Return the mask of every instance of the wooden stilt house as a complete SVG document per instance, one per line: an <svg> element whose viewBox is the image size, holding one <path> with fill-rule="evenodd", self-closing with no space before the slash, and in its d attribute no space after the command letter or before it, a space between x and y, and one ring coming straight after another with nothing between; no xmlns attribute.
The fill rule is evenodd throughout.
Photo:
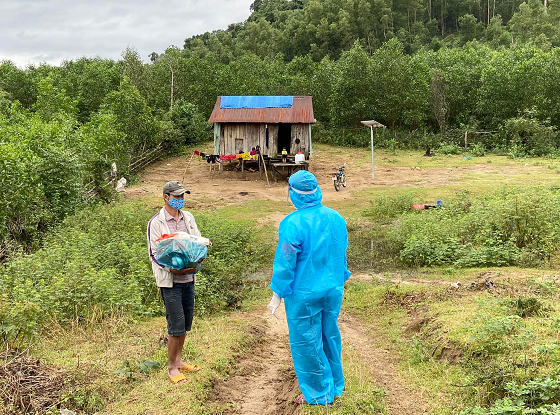
<svg viewBox="0 0 560 415"><path fill-rule="evenodd" d="M273 157L281 153L284 146L289 154L296 154L301 151L307 158L312 154L311 127L315 122L311 96L219 96L208 122L214 124L214 154L227 155L250 151L260 145L261 153Z"/></svg>

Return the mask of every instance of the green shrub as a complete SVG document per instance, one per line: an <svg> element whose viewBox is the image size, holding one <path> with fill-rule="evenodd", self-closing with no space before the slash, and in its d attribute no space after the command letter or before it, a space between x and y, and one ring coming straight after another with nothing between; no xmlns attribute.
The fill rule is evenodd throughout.
<svg viewBox="0 0 560 415"><path fill-rule="evenodd" d="M395 227L388 232L388 238L394 248L393 255L398 256L403 263L417 266L428 265L451 264L462 267L518 265L529 266L537 266L549 260L560 251L560 195L557 190L543 189L528 190L503 188L492 195L474 199L465 194L445 203L444 207L437 209L406 213L399 218Z"/></svg>
<svg viewBox="0 0 560 415"><path fill-rule="evenodd" d="M471 336L471 348L473 353L486 357L522 348L527 344L528 338L524 325L520 317L516 315L502 316L491 316L482 314L474 320L474 326L470 328Z"/></svg>
<svg viewBox="0 0 560 415"><path fill-rule="evenodd" d="M535 156L540 156L554 152L558 145L558 135L555 129L551 127L549 122L542 122L536 118L536 110L533 109L518 117L507 120L504 129L510 143L511 154L518 157L522 155Z"/></svg>
<svg viewBox="0 0 560 415"><path fill-rule="evenodd" d="M202 270L197 277L197 310L205 312L210 312L218 308L229 307L236 307L245 294L245 276L249 273L255 271L268 260L265 254L267 250L267 246L256 246L253 240L254 227L249 220L224 220L212 214L199 214L196 218L199 227L203 235L212 241L212 246L209 250L209 257L203 264Z"/></svg>
<svg viewBox="0 0 560 415"><path fill-rule="evenodd" d="M372 206L363 213L367 216L370 216L377 219L389 218L393 218L410 210L414 202L414 194L407 192L405 193L399 193L388 196L379 196L371 201Z"/></svg>
<svg viewBox="0 0 560 415"><path fill-rule="evenodd" d="M486 151L485 146L481 143L477 143L473 144L468 145L468 154L478 157L481 157L485 155Z"/></svg>
<svg viewBox="0 0 560 415"><path fill-rule="evenodd" d="M475 407L477 408L468 408L461 412L460 415L523 415L528 414L555 415L560 413L560 377L539 378L520 384L514 381L506 385L506 397L497 401L489 408Z"/></svg>
<svg viewBox="0 0 560 415"><path fill-rule="evenodd" d="M536 316L544 316L548 314L548 312L553 311L553 309L545 304L541 301L534 297L519 297L515 299L508 299L504 300L504 304L510 309L512 313L522 318Z"/></svg>
<svg viewBox="0 0 560 415"><path fill-rule="evenodd" d="M2 294L0 297L0 340L4 349L9 349L16 348L32 339L38 330L38 320L40 319L41 309L38 305L32 302L24 300L20 302L9 299L8 295Z"/></svg>
<svg viewBox="0 0 560 415"><path fill-rule="evenodd" d="M456 155L461 154L465 151L463 148L455 144L441 143L439 147L435 151L436 154L452 155Z"/></svg>
<svg viewBox="0 0 560 415"><path fill-rule="evenodd" d="M86 322L117 312L139 315L162 314L162 303L154 279L147 249L146 228L148 221L157 212L139 203L116 203L109 206L102 206L85 209L70 217L52 234L46 238L43 248L32 254L19 256L8 263L0 272L0 334L6 343L14 344L32 336L40 324L50 319L55 319L63 324L70 320ZM194 214L202 233L214 242L197 278L197 312L210 312L228 306L235 306L243 297L246 291L244 276L259 267L267 260L264 254L266 247L254 244L254 226L252 222L241 220L227 220L211 213Z"/></svg>

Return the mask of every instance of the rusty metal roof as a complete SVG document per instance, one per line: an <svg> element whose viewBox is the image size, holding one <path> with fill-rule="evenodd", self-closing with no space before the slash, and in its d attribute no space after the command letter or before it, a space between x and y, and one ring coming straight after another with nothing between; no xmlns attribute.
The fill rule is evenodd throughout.
<svg viewBox="0 0 560 415"><path fill-rule="evenodd" d="M311 96L294 96L293 106L289 108L258 108L224 109L220 108L221 101L221 97L218 97L212 113L207 123L269 123L273 124L278 123L305 123L303 124L315 123Z"/></svg>

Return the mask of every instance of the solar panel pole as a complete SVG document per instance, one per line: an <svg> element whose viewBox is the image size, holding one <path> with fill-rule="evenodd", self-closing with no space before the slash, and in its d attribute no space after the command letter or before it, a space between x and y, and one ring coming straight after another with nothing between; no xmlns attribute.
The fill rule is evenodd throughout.
<svg viewBox="0 0 560 415"><path fill-rule="evenodd" d="M371 135L371 145L372 163L372 179L374 179L374 148L373 131L373 127L374 126L370 125Z"/></svg>
<svg viewBox="0 0 560 415"><path fill-rule="evenodd" d="M371 145L372 165L372 179L376 178L375 177L374 172L374 140L373 127L377 127L375 128L381 127L385 128L386 127L374 120L370 120L368 121L361 121L361 122L364 126L368 126L370 127L371 135Z"/></svg>

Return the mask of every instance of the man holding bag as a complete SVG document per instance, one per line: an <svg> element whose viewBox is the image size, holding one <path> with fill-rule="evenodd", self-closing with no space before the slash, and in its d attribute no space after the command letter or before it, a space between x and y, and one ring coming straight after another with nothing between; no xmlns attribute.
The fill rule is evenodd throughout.
<svg viewBox="0 0 560 415"><path fill-rule="evenodd" d="M191 331L194 309L194 294L195 274L200 268L200 263L196 268L172 269L161 264L156 259L157 241L162 235L183 232L196 236L201 236L193 216L190 212L182 211L184 204L184 194L191 194L177 181L170 181L163 186L163 195L165 206L148 222L147 233L149 254L156 283L160 288L166 311L168 338L168 373L170 380L174 383L182 383L187 381L186 376L180 371L184 370L193 372L199 370L199 366L186 364L180 359L187 331Z"/></svg>
<svg viewBox="0 0 560 415"><path fill-rule="evenodd" d="M344 379L341 360L341 339L338 323L345 281L351 276L347 266L346 252L348 245L348 237L346 223L339 213L322 205L322 193L313 174L302 170L292 175L289 180L289 196L297 209L281 221L279 229L279 240L275 256L270 287L274 295L268 307L273 315L284 297L289 333L290 347L295 370L302 393L294 402L325 405L332 403L335 397L340 396L344 389Z"/></svg>

